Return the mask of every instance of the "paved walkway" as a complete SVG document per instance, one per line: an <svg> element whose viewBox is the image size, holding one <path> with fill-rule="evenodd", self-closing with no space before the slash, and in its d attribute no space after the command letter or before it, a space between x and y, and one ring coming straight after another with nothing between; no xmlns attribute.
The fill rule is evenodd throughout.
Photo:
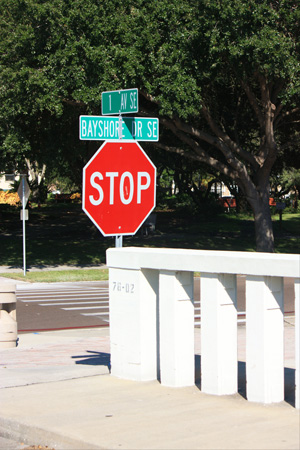
<svg viewBox="0 0 300 450"><path fill-rule="evenodd" d="M197 386L179 389L162 387L157 381L143 383L121 380L111 376L109 372L109 329L92 329L20 334L18 348L0 350L0 436L9 437L28 444L47 445L51 448L88 449L98 448L109 449L299 449L299 435L300 431L299 412L292 405L294 392L293 379L293 322L285 322L287 395L288 401L268 406L249 402L244 397L243 379L240 384L240 394L224 397L220 397L203 394ZM239 326L239 358L240 378L244 379L245 343L245 326ZM195 328L196 362L200 360L200 330Z"/></svg>

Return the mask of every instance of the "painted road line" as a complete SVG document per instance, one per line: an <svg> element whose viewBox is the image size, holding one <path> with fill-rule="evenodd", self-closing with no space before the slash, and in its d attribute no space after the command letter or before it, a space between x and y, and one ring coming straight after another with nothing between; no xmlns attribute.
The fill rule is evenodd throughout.
<svg viewBox="0 0 300 450"><path fill-rule="evenodd" d="M17 294L18 298L27 297L37 297L41 295L44 297L57 295L65 295L69 296L74 295L85 295L88 293L92 295L103 295L108 294L108 290L95 291L95 290L74 291L64 291L64 290L52 292L49 290L41 292L29 292L25 293L24 290L22 294L19 293Z"/></svg>
<svg viewBox="0 0 300 450"><path fill-rule="evenodd" d="M49 299L36 299L30 300L24 299L20 299L18 300L27 303L35 303L39 302L40 303L49 302ZM52 302L57 302L64 300L71 302L74 301L78 300L78 296L68 299L67 299L62 295L63 298L60 298L56 300L52 298L51 299ZM104 301L106 298L108 301L108 296L98 297L100 296L95 296L95 297L99 298L99 301ZM86 296L84 296L88 299L89 299L93 296L88 295ZM58 303L54 303L56 304Z"/></svg>
<svg viewBox="0 0 300 450"><path fill-rule="evenodd" d="M103 313L99 312L97 313L83 313L80 315L87 316L96 316L105 315L109 315L109 312L105 312L107 313L103 312Z"/></svg>
<svg viewBox="0 0 300 450"><path fill-rule="evenodd" d="M63 308L60 309L68 311L73 310L78 310L95 309L108 309L108 306L90 306L88 307L77 307Z"/></svg>
<svg viewBox="0 0 300 450"><path fill-rule="evenodd" d="M71 291L67 290L69 291L64 290L58 291L53 292L49 290L42 292L29 292L25 293L24 290L22 294L18 293L17 294L18 297L21 298L26 296L39 297L37 296L64 295L68 296L75 295L85 295L88 293L92 295L104 295L108 293L109 292L108 290L104 290L98 291L99 290L95 290L75 291L77 290Z"/></svg>
<svg viewBox="0 0 300 450"><path fill-rule="evenodd" d="M67 302L49 303L44 303L39 306L57 306L74 305L92 304L96 304L105 303L102 301L87 301L83 302Z"/></svg>
<svg viewBox="0 0 300 450"><path fill-rule="evenodd" d="M23 292L17 291L16 293L17 297L25 297L29 296L32 297L36 297L40 295L44 296L51 295L59 295L63 294L66 295L84 295L88 292L93 295L95 295L100 294L100 295L108 293L108 289L83 289L79 290L73 289L63 289L55 291L50 291L52 290L48 289L44 291L21 291Z"/></svg>

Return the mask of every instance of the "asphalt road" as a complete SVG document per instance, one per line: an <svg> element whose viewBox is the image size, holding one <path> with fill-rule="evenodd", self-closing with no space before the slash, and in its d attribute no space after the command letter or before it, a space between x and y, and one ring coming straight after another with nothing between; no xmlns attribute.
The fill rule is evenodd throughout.
<svg viewBox="0 0 300 450"><path fill-rule="evenodd" d="M18 285L17 290L17 319L19 332L30 331L39 331L75 328L108 326L109 311L108 302L108 282L98 281L100 282L83 282L61 283L39 283Z"/></svg>
<svg viewBox="0 0 300 450"><path fill-rule="evenodd" d="M19 333L60 329L99 327L104 327L109 325L109 312L108 281L92 282L51 283L19 284L17 290L17 315L18 329ZM237 283L238 313L238 321L244 321L245 317L245 276L237 276ZM289 279L284 279L285 303L285 314L290 314L294 312L294 294L293 280ZM195 278L194 287L195 311L195 325L199 324L200 320L200 278Z"/></svg>

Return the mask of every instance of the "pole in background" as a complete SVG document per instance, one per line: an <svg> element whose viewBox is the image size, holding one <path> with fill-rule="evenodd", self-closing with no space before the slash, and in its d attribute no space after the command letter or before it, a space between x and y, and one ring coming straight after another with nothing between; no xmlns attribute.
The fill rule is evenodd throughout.
<svg viewBox="0 0 300 450"><path fill-rule="evenodd" d="M25 220L27 220L28 219L27 210L25 210L26 205L31 191L27 182L27 174L21 174L21 182L17 192L22 203L21 218L21 219L23 223L23 273L25 277L26 275L26 235Z"/></svg>
<svg viewBox="0 0 300 450"><path fill-rule="evenodd" d="M23 232L23 273L25 277L26 275L26 236L25 217L25 179L26 175L21 174L22 180L22 212Z"/></svg>

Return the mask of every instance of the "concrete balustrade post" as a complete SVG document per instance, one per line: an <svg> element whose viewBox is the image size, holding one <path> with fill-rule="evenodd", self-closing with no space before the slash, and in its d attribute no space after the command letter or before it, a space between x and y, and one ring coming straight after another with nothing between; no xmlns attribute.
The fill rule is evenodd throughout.
<svg viewBox="0 0 300 450"><path fill-rule="evenodd" d="M160 340L160 379L162 385L173 387L178 387L191 386L195 384L194 340L194 295L193 272L188 272L160 270L159 281L159 304Z"/></svg>
<svg viewBox="0 0 300 450"><path fill-rule="evenodd" d="M266 403L279 402L284 401L284 337L283 304L284 297L283 292L283 277L259 276L252 276L248 275L246 279L246 359L247 397L250 401Z"/></svg>
<svg viewBox="0 0 300 450"><path fill-rule="evenodd" d="M295 281L295 370L295 407L300 410L300 278L296 278Z"/></svg>
<svg viewBox="0 0 300 450"><path fill-rule="evenodd" d="M157 307L158 285L158 271L146 269L144 270L132 270L109 268L110 323L111 359L111 371L112 375L123 378L138 381L145 381L157 379Z"/></svg>
<svg viewBox="0 0 300 450"><path fill-rule="evenodd" d="M218 395L227 395L237 393L237 306L236 283L236 276L231 274L215 274L203 273L201 276L201 390L206 393Z"/></svg>
<svg viewBox="0 0 300 450"><path fill-rule="evenodd" d="M0 348L11 348L17 346L17 331L16 308L16 286L13 284L9 284L3 283L0 287Z"/></svg>

